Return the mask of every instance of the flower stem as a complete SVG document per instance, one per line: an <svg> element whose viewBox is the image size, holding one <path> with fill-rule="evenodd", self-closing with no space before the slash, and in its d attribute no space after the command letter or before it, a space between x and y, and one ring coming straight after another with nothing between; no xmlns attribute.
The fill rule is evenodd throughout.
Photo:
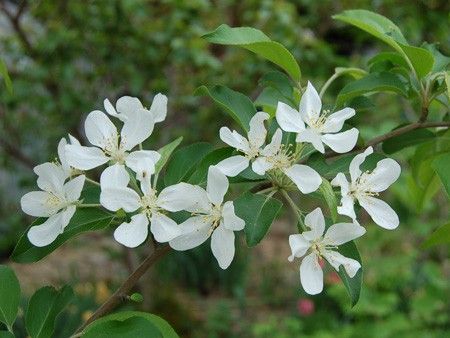
<svg viewBox="0 0 450 338"><path fill-rule="evenodd" d="M102 207L102 205L100 204L81 204L76 207L78 208L89 208Z"/></svg>
<svg viewBox="0 0 450 338"><path fill-rule="evenodd" d="M99 184L98 182L87 177L86 178L85 177L86 181L90 183L95 185L100 186L100 182Z"/></svg>
<svg viewBox="0 0 450 338"><path fill-rule="evenodd" d="M302 219L303 215L302 211L297 207L295 203L289 195L285 190L281 190L281 192L283 196L286 200L297 217L299 223L301 227L302 228L298 230L306 231L306 227Z"/></svg>
<svg viewBox="0 0 450 338"><path fill-rule="evenodd" d="M261 190L256 193L259 194L264 194L272 192L274 193L272 195L276 192L277 188L273 186L266 188Z"/></svg>

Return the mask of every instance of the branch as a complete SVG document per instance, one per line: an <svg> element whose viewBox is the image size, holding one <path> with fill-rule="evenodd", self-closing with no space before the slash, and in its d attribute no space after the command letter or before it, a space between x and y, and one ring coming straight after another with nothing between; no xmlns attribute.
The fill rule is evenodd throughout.
<svg viewBox="0 0 450 338"><path fill-rule="evenodd" d="M80 333L91 323L97 319L111 312L125 300L128 294L152 265L156 262L162 257L170 251L170 247L166 245L155 249L139 266L110 297L107 301L100 306L86 322L77 329L76 333Z"/></svg>
<svg viewBox="0 0 450 338"><path fill-rule="evenodd" d="M359 147L355 147L352 151L345 153L345 155L358 152L361 150L366 148L370 146L374 146L387 140L401 135L416 129L438 127L450 127L450 121L443 121L439 122L416 122L396 129L389 132L385 134L374 138L368 141L365 146ZM331 152L327 152L325 155L326 158L332 158L343 155L343 154Z"/></svg>

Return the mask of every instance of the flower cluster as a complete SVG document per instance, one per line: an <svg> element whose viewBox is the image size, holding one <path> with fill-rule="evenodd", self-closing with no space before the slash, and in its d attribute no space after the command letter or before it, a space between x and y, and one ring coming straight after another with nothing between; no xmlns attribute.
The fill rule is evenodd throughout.
<svg viewBox="0 0 450 338"><path fill-rule="evenodd" d="M114 107L107 98L104 102L104 112L96 110L88 114L84 126L85 135L91 146L84 146L69 134L69 141L63 138L58 145L59 159L52 163L48 162L34 167L40 191L29 192L21 198L22 211L32 216L49 218L40 224L32 226L28 232L28 239L35 246L45 246L51 244L70 222L77 208L100 206L123 217L113 236L119 243L132 248L144 243L150 231L155 241L162 243L167 242L173 249L183 251L199 246L211 237L211 250L221 268L226 269L232 262L235 252L235 231L244 230L246 220L236 215L234 202L224 200L230 185L227 177L235 177L249 168L256 174L266 178L272 184L273 192L298 191L305 195L316 191L324 181L319 173L308 165L301 164L301 150L307 142L320 153L325 153L325 146L338 153L350 152L356 144L359 131L355 128L342 131L345 121L355 115L354 109L346 108L331 114L322 110L321 98L309 82L297 110L280 101L277 107L275 131L269 136L267 123L271 120L269 114L258 111L251 119L246 137L226 127L220 129L220 139L236 150L234 155L208 167L206 188L182 182L159 189L157 167L162 155L156 151L142 149L142 143L150 137L156 123L164 121L167 114L167 97L161 94L155 96L150 109L145 108L137 98L126 96L119 98ZM342 172L330 182L341 189L341 204L337 210L339 214L350 217L351 222L333 224L326 230L325 219L320 208L313 210L300 223L306 226L302 233L290 235L289 242L292 252L289 260L304 257L300 266L300 281L307 293L314 294L321 292L323 287L323 272L320 262L323 257L337 271L341 265L351 279L362 265L357 261L338 253L338 246L362 236L366 230L358 223L354 207L356 200L365 209L376 223L385 229L394 229L399 223L397 215L386 203L375 197L395 181L400 173L400 166L392 159L380 160L372 173L359 169L366 157L374 151L370 148L355 156L350 165L350 183ZM85 181L100 185L99 205L83 204L82 192ZM104 165L99 184L85 176L87 171ZM180 222L175 221L174 213L185 211L189 216ZM287 133L295 133L295 143L290 144L282 140ZM120 133L115 124L121 125Z"/></svg>

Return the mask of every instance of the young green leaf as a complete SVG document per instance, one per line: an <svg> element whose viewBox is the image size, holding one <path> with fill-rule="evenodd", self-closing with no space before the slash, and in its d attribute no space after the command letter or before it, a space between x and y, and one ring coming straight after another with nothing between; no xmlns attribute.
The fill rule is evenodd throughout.
<svg viewBox="0 0 450 338"><path fill-rule="evenodd" d="M274 198L261 194L253 194L248 192L243 195L234 201L236 215L245 221L245 227L244 229L246 237L247 246L255 246L264 238L267 233L270 226L280 211L283 203Z"/></svg>
<svg viewBox="0 0 450 338"><path fill-rule="evenodd" d="M164 182L166 186L172 185L181 182L192 174L196 165L213 149L212 145L206 142L200 142L179 149L175 151L172 157L167 166L166 172L165 173Z"/></svg>
<svg viewBox="0 0 450 338"><path fill-rule="evenodd" d="M7 327L9 331L12 331L12 327L15 321L17 315L20 298L20 285L18 280L13 270L9 267L4 265L0 265L0 322L4 323Z"/></svg>
<svg viewBox="0 0 450 338"><path fill-rule="evenodd" d="M432 166L438 175L446 191L448 196L450 197L450 152L448 153L442 154L436 157L432 162Z"/></svg>
<svg viewBox="0 0 450 338"><path fill-rule="evenodd" d="M233 28L223 24L212 32L203 35L204 39L211 43L226 45L234 45L242 47L268 60L282 68L295 82L299 82L301 77L300 67L292 55L284 46L277 42L273 41L261 31L250 27L237 27Z"/></svg>
<svg viewBox="0 0 450 338"><path fill-rule="evenodd" d="M421 246L424 248L428 248L436 245L443 244L450 244L450 223L446 223L448 224L443 225L437 229L427 238L425 242L423 242Z"/></svg>
<svg viewBox="0 0 450 338"><path fill-rule="evenodd" d="M184 137L179 137L170 143L164 146L158 150L158 152L161 156L161 157L155 166L155 175L157 175L168 161L170 157L173 152L179 145L182 141Z"/></svg>
<svg viewBox="0 0 450 338"><path fill-rule="evenodd" d="M60 312L67 306L74 296L72 288L69 286L65 286L59 290L49 286L47 286L38 290L31 298L25 316L25 322L28 334L33 338L45 338L52 337L55 326L56 319Z"/></svg>
<svg viewBox="0 0 450 338"><path fill-rule="evenodd" d="M112 314L99 319L90 324L84 331L82 338L133 338L137 337L172 338L179 338L179 337L171 326L163 319L155 315L143 312L131 311L125 311Z"/></svg>
<svg viewBox="0 0 450 338"><path fill-rule="evenodd" d="M353 278L350 278L345 271L345 270L341 264L338 273L350 297L352 306L356 305L359 299L362 286L363 276L363 267L361 267ZM358 250L353 240L340 246L338 251L346 257L354 259L361 263L361 258Z"/></svg>
<svg viewBox="0 0 450 338"><path fill-rule="evenodd" d="M104 229L112 222L114 215L102 210L91 208L84 208L82 209L78 209L68 225L64 230L64 231L54 242L47 246L43 247L37 247L31 244L28 239L27 234L30 227L35 225L42 224L46 219L38 218L30 226L21 236L10 258L15 262L26 263L34 262L38 261L55 250L70 239L84 232Z"/></svg>
<svg viewBox="0 0 450 338"><path fill-rule="evenodd" d="M432 54L427 50L423 48L408 45L399 43L399 45L407 56L420 79L425 76L433 69L434 63L434 58Z"/></svg>
<svg viewBox="0 0 450 338"><path fill-rule="evenodd" d="M234 91L224 86L217 85L213 87L200 86L195 92L195 95L205 95L209 96L231 116L245 131L249 131L249 124L250 120L256 113L256 109L250 99L246 96L236 91Z"/></svg>
<svg viewBox="0 0 450 338"><path fill-rule="evenodd" d="M327 179L323 178L322 179L322 183L319 188L319 190L323 196L327 204L330 211L331 218L335 223L338 215L337 212L337 205L338 201L336 196L330 183Z"/></svg>

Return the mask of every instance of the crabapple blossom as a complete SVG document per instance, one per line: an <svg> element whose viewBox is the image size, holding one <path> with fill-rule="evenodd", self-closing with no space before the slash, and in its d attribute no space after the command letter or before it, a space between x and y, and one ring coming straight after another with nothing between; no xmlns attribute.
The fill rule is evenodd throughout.
<svg viewBox="0 0 450 338"><path fill-rule="evenodd" d="M342 128L345 121L355 115L355 110L351 108L345 108L327 116L328 111L322 111L322 104L320 96L309 81L300 102L298 111L283 102L278 102L276 113L276 118L279 125L284 131L297 133L296 142L308 142L312 144L315 149L322 153L325 152L324 144L329 146L332 150L338 153L345 153L353 149L357 141L359 132L355 127L343 132L339 132Z"/></svg>
<svg viewBox="0 0 450 338"><path fill-rule="evenodd" d="M58 144L57 150L60 163L67 177L73 176L79 173L79 170L75 169L76 168L71 167L67 161L65 148L68 143L67 142L66 138L61 138L60 142ZM76 138L69 134L68 136L70 144L79 145L80 145L79 141Z"/></svg>
<svg viewBox="0 0 450 338"><path fill-rule="evenodd" d="M338 246L362 236L366 232L365 228L353 223L339 223L332 225L325 231L325 220L321 209L317 208L305 216L305 224L310 230L306 231L301 234L294 234L289 236L289 242L292 253L288 259L292 262L296 257L299 258L303 257L300 267L300 277L301 285L307 293L312 295L320 293L323 289L323 272L319 260L323 258L338 272L341 264L350 278L354 277L361 266L360 262L344 256L335 250Z"/></svg>
<svg viewBox="0 0 450 338"><path fill-rule="evenodd" d="M233 201L222 202L229 186L228 178L218 169L213 166L208 169L207 186L205 190L199 186L184 183L180 183L171 187L171 195L176 196L177 201L173 200L171 204L173 211L185 210L191 212L193 217L188 218L185 222L181 223L182 234L178 237L170 241L169 244L173 249L181 251L188 250L198 246L205 242L211 236L211 250L221 268L226 269L231 263L234 257L235 251L235 238L234 231L239 231L244 228L245 222L235 214Z"/></svg>
<svg viewBox="0 0 450 338"><path fill-rule="evenodd" d="M351 217L354 222L357 222L354 207L355 200L366 210L376 224L386 229L395 229L399 224L399 219L395 211L385 202L375 197L381 192L385 190L399 178L401 171L401 167L395 160L388 158L380 160L374 170L362 172L359 166L363 163L367 156L373 153L373 147L368 147L364 152L355 156L352 160L349 168L351 180L350 183L343 173L338 173L336 177L330 183L335 186L340 186L341 192L341 206L338 207L338 214L345 215Z"/></svg>

